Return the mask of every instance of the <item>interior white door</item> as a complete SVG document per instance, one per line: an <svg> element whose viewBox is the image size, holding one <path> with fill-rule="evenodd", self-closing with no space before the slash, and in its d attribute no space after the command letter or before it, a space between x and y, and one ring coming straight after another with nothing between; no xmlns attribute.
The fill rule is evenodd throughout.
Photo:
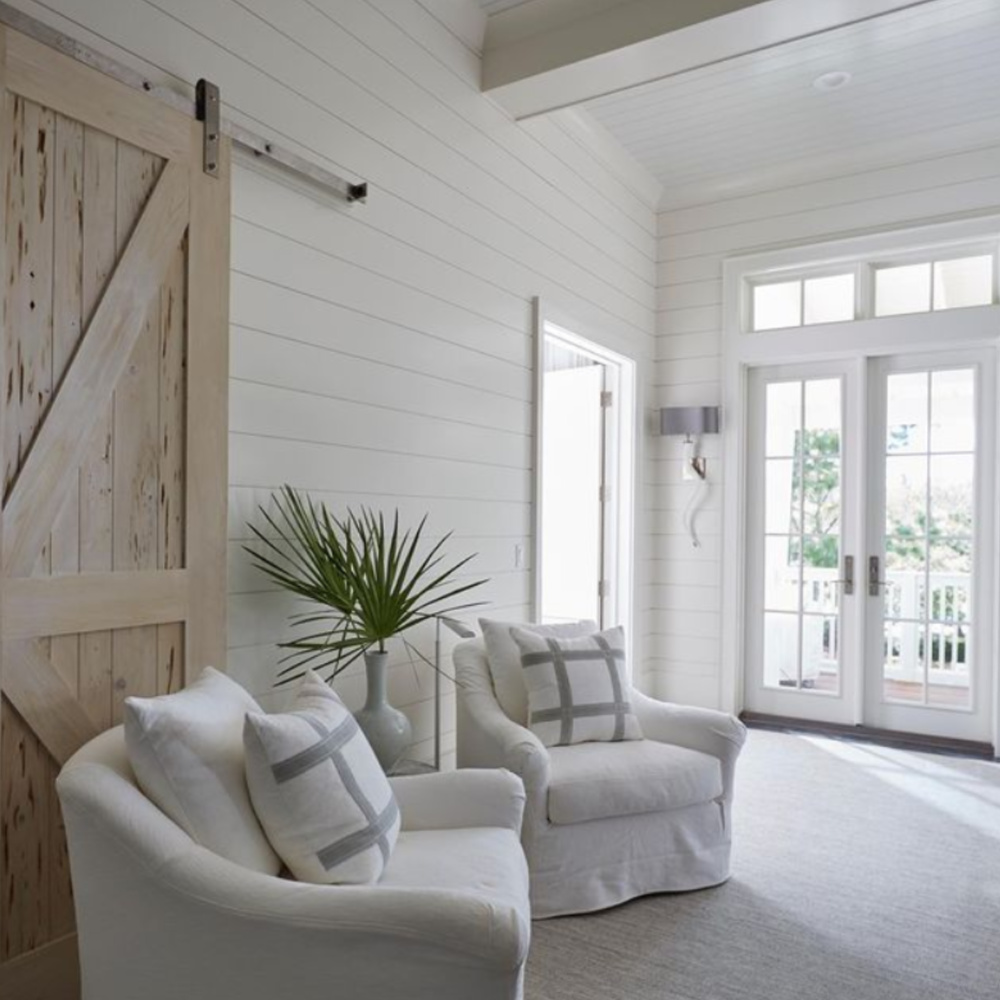
<svg viewBox="0 0 1000 1000"><path fill-rule="evenodd" d="M995 557L995 355L992 349L882 358L871 363L869 386L870 421L868 474L871 509L865 591L868 623L865 719L873 726L950 738L992 741L992 624L995 618L993 577Z"/></svg>
<svg viewBox="0 0 1000 1000"><path fill-rule="evenodd" d="M542 528L541 621L551 623L589 619L601 622L601 581L603 577L604 537L604 509L603 498L605 441L602 399L605 371L602 364L593 363L545 372L542 454Z"/></svg>
<svg viewBox="0 0 1000 1000"><path fill-rule="evenodd" d="M860 535L857 509L860 424L857 362L827 362L754 370L750 378L747 471L748 500L746 709L761 713L845 724L858 722L861 654L857 571Z"/></svg>

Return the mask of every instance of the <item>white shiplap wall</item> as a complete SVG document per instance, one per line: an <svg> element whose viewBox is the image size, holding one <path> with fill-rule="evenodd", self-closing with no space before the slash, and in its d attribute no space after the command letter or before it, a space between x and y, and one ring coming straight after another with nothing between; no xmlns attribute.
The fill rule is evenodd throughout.
<svg viewBox="0 0 1000 1000"><path fill-rule="evenodd" d="M409 521L428 511L432 535L454 530L453 553L480 552L474 571L492 578L484 594L499 615L520 616L528 612L530 569L514 569L515 544L531 552L531 298L537 294L577 320L580 331L638 359L647 373L655 339L655 213L628 178L617 174L571 130L554 121L517 126L478 91L479 57L469 33L482 17L473 1L384 0L19 0L16 6L186 94L201 75L221 85L225 112L338 171L371 182L370 204L349 209L316 201L245 167L235 171L233 207L229 669L254 692L268 693L290 604L250 569L241 548L257 504L285 480L331 503L399 507ZM430 751L432 675L396 653L390 696L413 717L421 753ZM352 704L363 697L363 679L357 671L340 685ZM453 745L453 694L445 703L445 749Z"/></svg>
<svg viewBox="0 0 1000 1000"><path fill-rule="evenodd" d="M720 348L722 313L722 264L725 257L764 248L814 242L881 229L899 228L938 218L1000 209L1000 145L962 153L660 213L659 220L657 344L653 397L655 406L720 403ZM695 551L681 534L680 513L688 495L680 480L679 441L655 438L650 449L653 510L651 518L648 661L652 689L662 697L712 706L719 703L720 669L720 588L727 566L721 537L722 475L720 436L702 440L714 486L698 523L705 544Z"/></svg>

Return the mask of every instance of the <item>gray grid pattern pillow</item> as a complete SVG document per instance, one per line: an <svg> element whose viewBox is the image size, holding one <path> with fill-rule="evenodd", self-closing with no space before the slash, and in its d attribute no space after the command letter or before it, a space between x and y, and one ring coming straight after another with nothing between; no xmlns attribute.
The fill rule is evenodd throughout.
<svg viewBox="0 0 1000 1000"><path fill-rule="evenodd" d="M618 627L586 637L571 639L556 639L513 627L511 634L521 652L522 667L529 698L529 727L547 747L593 741L616 741L642 739L642 733L628 697L629 688L626 673L624 631Z"/></svg>
<svg viewBox="0 0 1000 1000"><path fill-rule="evenodd" d="M392 789L363 733L338 696L313 673L307 674L290 713L271 715L252 713L246 715L244 735L247 781L253 806L272 845L297 880L314 883L374 883L381 877L396 841L400 825L400 815Z"/></svg>

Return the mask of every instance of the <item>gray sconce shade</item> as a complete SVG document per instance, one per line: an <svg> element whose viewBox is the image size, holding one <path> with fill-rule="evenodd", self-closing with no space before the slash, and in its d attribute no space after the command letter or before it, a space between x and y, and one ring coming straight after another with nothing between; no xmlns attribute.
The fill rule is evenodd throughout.
<svg viewBox="0 0 1000 1000"><path fill-rule="evenodd" d="M660 434L665 435L698 435L720 433L720 408L716 406L688 406L686 407L668 407L660 409Z"/></svg>

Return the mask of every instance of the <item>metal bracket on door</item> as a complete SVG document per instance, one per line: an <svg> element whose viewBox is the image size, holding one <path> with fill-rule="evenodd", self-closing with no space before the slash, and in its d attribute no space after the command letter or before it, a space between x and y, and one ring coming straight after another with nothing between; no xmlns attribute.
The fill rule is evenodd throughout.
<svg viewBox="0 0 1000 1000"><path fill-rule="evenodd" d="M204 125L203 150L203 168L205 173L213 177L219 177L220 131L220 94L219 87L203 78L198 81L196 92L196 107L197 117Z"/></svg>

